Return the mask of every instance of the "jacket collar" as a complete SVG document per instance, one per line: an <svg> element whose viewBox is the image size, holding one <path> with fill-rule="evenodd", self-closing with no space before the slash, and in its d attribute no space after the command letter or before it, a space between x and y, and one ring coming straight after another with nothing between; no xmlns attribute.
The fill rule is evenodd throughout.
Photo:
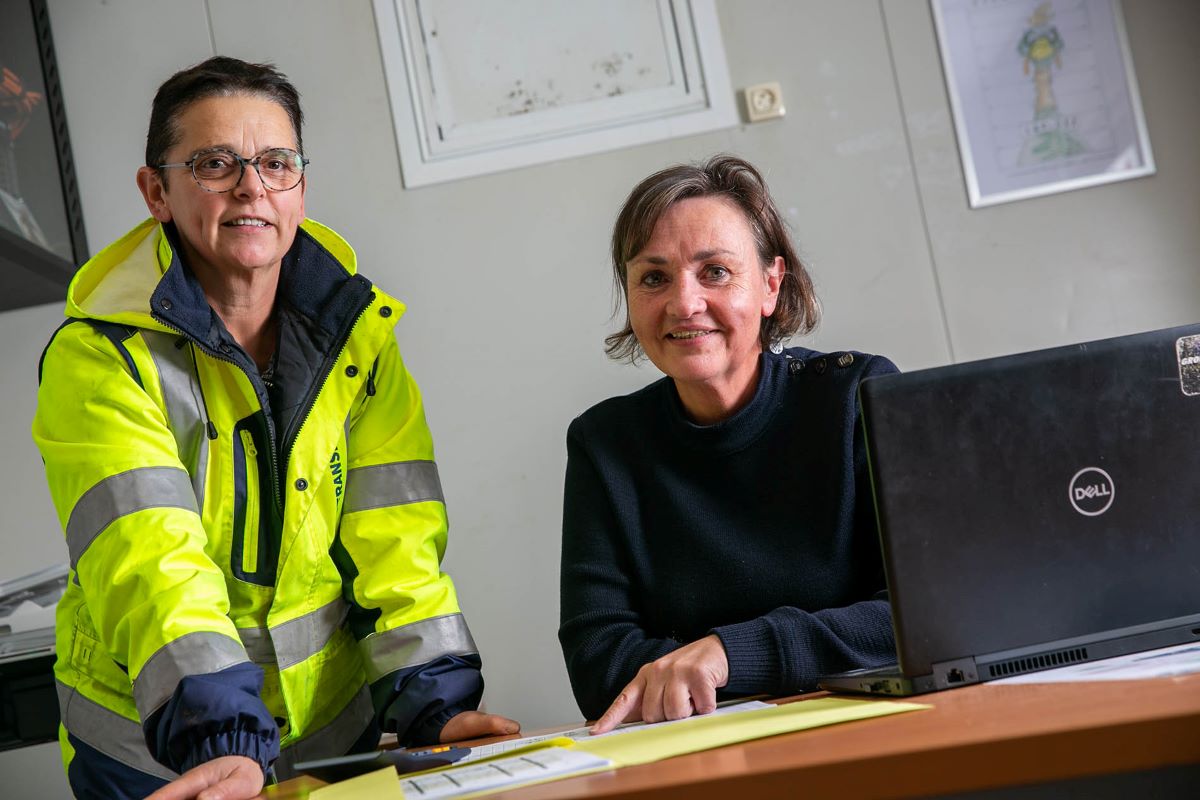
<svg viewBox="0 0 1200 800"><path fill-rule="evenodd" d="M149 219L106 248L80 268L68 291L67 314L153 329L167 328L183 333L206 349L214 350L233 342L221 321L212 310L195 275L184 262L177 232L172 224L161 225ZM347 328L350 319L369 301L372 283L356 273L355 252L333 231L308 219L297 232L296 239L283 260L277 301L305 318L322 339L332 339Z"/></svg>

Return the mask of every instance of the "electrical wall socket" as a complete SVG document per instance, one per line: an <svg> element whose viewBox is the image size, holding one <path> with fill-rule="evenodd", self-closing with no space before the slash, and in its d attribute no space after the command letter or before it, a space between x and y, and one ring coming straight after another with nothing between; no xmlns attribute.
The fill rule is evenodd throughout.
<svg viewBox="0 0 1200 800"><path fill-rule="evenodd" d="M783 103L781 86L778 82L769 82L751 86L744 89L742 93L748 120L752 123L785 116L786 110Z"/></svg>

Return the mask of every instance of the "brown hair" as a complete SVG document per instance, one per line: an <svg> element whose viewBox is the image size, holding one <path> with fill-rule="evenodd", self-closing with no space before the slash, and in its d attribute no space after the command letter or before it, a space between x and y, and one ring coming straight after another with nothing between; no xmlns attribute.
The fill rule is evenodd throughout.
<svg viewBox="0 0 1200 800"><path fill-rule="evenodd" d="M178 116L192 103L208 97L244 94L261 96L278 104L288 115L294 130L298 151L303 155L302 130L303 118L298 92L288 79L271 64L256 64L225 56L217 56L176 73L160 86L153 101L146 146L146 165L155 169L164 160L166 152L179 141Z"/></svg>
<svg viewBox="0 0 1200 800"><path fill-rule="evenodd" d="M816 327L820 312L810 277L795 251L788 230L771 197L762 176L754 166L744 160L728 154L719 154L698 165L675 165L647 177L633 189L617 217L612 236L612 265L619 298L627 301L627 264L645 247L661 217L673 204L688 198L715 196L729 199L743 211L749 224L763 269L778 256L782 257L786 267L774 313L761 321L759 339L764 349L798 332L806 334ZM627 309L623 329L605 338L607 354L614 359L636 361L644 354L631 326Z"/></svg>

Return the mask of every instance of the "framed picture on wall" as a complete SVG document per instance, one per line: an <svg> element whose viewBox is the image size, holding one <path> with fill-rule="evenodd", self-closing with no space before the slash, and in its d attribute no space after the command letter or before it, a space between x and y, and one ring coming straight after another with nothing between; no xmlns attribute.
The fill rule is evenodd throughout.
<svg viewBox="0 0 1200 800"><path fill-rule="evenodd" d="M405 186L410 188L735 126L738 120L713 0L573 0L561 3L527 0L373 0Z"/></svg>
<svg viewBox="0 0 1200 800"><path fill-rule="evenodd" d="M87 256L87 247L62 98L45 0L8 0L0 5L0 310L64 300L65 289L76 268Z"/></svg>
<svg viewBox="0 0 1200 800"><path fill-rule="evenodd" d="M1155 169L1119 0L931 0L946 83L971 207L975 208L1154 174Z"/></svg>

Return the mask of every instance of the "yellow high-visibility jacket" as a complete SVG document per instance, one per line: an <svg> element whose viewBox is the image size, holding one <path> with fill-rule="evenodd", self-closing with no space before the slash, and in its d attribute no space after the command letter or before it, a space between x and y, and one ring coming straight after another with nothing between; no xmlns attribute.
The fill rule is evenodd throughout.
<svg viewBox="0 0 1200 800"><path fill-rule="evenodd" d="M376 725L414 741L433 739L450 715L477 706L482 688L477 651L441 562L448 523L421 398L401 359L392 330L405 307L357 274L354 252L334 231L307 220L283 263L276 306L280 335L276 373L268 384L211 310L198 283L182 262L175 228L148 220L83 265L68 290L67 317L43 355L34 434L69 550L72 576L57 613L57 665L64 757L69 763L78 742L134 769L167 779L212 757L233 753L256 758L266 768L276 757L280 775L298 760L345 753Z"/></svg>

